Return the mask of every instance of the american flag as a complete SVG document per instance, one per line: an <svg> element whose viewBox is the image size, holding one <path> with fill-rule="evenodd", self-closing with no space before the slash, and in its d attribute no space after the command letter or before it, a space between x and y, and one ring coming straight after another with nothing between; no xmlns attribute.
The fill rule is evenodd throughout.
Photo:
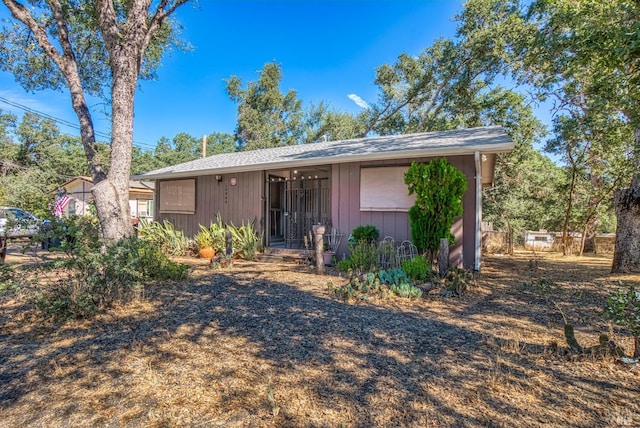
<svg viewBox="0 0 640 428"><path fill-rule="evenodd" d="M69 203L71 199L67 194L63 194L56 197L56 201L54 207L54 215L59 218L62 217L63 212L66 207Z"/></svg>

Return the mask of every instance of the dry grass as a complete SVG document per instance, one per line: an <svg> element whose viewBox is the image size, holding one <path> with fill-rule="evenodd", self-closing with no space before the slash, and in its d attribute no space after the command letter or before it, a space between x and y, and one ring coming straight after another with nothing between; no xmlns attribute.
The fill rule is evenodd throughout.
<svg viewBox="0 0 640 428"><path fill-rule="evenodd" d="M60 326L42 324L29 319L31 308L15 295L0 299L0 427L83 427L168 426L239 427L503 426L508 427L555 426L640 426L640 368L620 365L613 357L572 355L564 342L561 308L583 346L597 345L599 334L610 330L600 314L605 298L619 280L640 284L640 275L609 276L610 258L564 258L552 254L520 256L486 258L478 287L462 298L427 297L416 302L397 299L368 303L344 303L330 297L326 282L340 279L315 276L307 267L238 263L228 270L210 271L207 265L194 258L191 280L181 284L147 287L146 299L114 310L89 321L73 322ZM613 338L630 352L631 338L620 334Z"/></svg>

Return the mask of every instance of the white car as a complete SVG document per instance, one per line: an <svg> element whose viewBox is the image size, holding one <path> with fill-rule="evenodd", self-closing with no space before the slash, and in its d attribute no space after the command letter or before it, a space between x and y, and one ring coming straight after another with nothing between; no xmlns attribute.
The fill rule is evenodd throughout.
<svg viewBox="0 0 640 428"><path fill-rule="evenodd" d="M0 207L0 237L14 238L23 237L31 237L35 235L39 232L40 222L38 218L32 214L19 208L11 207Z"/></svg>

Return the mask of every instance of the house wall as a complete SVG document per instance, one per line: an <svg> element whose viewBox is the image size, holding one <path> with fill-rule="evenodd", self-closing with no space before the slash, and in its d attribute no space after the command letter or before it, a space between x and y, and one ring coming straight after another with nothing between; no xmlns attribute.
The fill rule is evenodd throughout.
<svg viewBox="0 0 640 428"><path fill-rule="evenodd" d="M129 204L131 217L134 218L144 219L148 221L153 221L153 204L154 192L152 191L141 189L132 189L129 192Z"/></svg>
<svg viewBox="0 0 640 428"><path fill-rule="evenodd" d="M70 183L64 187L66 192L70 197L71 199L64 211L65 215L75 214L76 215L85 215L89 214L88 209L88 204L92 197L91 192L92 185L83 180L77 180Z"/></svg>
<svg viewBox="0 0 640 428"><path fill-rule="evenodd" d="M364 167L405 166L409 167L412 161L427 162L433 158L412 159L334 164L332 168L332 226L343 232L348 236L354 228L360 225L373 224L380 230L381 239L387 236L391 236L398 242L405 240L411 240L411 236L408 213L404 212L390 212L360 211L360 169ZM466 174L468 187L463 197L463 216L455 221L451 229L457 241L450 252L450 262L456 265L462 261L465 267L470 269L474 267L475 245L475 164L473 156L458 156L448 158L449 162ZM347 250L346 239L341 242L338 254L339 259Z"/></svg>
<svg viewBox="0 0 640 428"><path fill-rule="evenodd" d="M162 204L160 191L156 191L155 218L160 222L166 220L170 222L179 230L183 230L186 236L193 236L199 229L199 225L207 226L216 219L217 213L221 215L223 222L239 225L243 222L253 221L257 231L262 233L264 220L263 216L264 194L264 184L263 172L258 171L220 175L222 179L219 183L214 175L209 175L196 177L196 208L194 214L161 213L159 210ZM233 177L236 181L236 186L230 185ZM161 180L156 183L156 189L160 189Z"/></svg>
<svg viewBox="0 0 640 428"><path fill-rule="evenodd" d="M156 192L155 217L159 222L168 220L179 230L183 230L187 236L193 236L199 229L199 225L209 225L219 212L224 222L231 222L237 225L252 220L260 233L264 230L265 179L262 171L221 175L222 179L218 184L215 174L196 177L196 209L194 214L159 213L159 209L162 205L160 192ZM381 234L380 239L390 235L398 242L411 239L410 227L407 212L394 212L360 211L360 168L365 167L404 166L409 167L412 161L427 162L433 158L411 159L333 164L331 170L331 226L346 234L338 252L338 259L347 251L347 236L359 225L372 224L379 228ZM465 268L473 269L474 265L475 247L475 164L473 156L456 156L447 159L466 175L468 187L463 197L463 216L455 221L451 230L457 240L450 252L450 262L457 265L462 261ZM236 187L230 184L232 177L237 180ZM156 189L161 188L159 180L156 184Z"/></svg>
<svg viewBox="0 0 640 428"><path fill-rule="evenodd" d="M554 243L555 238L556 234L551 232L533 231L524 231L524 242L525 249L541 250L542 249L551 249Z"/></svg>

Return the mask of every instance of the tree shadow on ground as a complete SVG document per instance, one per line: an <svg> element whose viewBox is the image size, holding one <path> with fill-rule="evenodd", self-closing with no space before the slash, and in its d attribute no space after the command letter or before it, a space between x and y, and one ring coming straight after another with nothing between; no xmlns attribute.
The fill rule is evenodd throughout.
<svg viewBox="0 0 640 428"><path fill-rule="evenodd" d="M50 397L58 397L59 403L51 403L52 411L76 425L147 425L151 421L182 425L179 409L161 410L182 403L194 425L259 426L460 426L525 426L553 424L579 426L611 425L611 415L602 409L612 402L627 404L640 394L638 385L630 389L593 374L549 367L554 358L536 344L524 340L513 347L481 320L481 305L470 305L466 311L450 311L455 320L431 313L427 302L404 306L346 303L332 299L322 287L292 284L270 278L259 264L248 264L236 270L214 272L184 284L160 287L148 291L149 305L134 313L123 311L61 328L11 324L4 313L3 325L12 326L0 333L3 348L0 352L0 414L34 427L57 416L36 407ZM188 406L189 396L204 389L208 394L216 394L217 400L201 398L199 410ZM532 402L518 401L517 394L528 397ZM17 416L25 407L34 410ZM521 349L538 349L529 355ZM507 310L507 305L493 310ZM92 401L83 397L93 394Z"/></svg>

